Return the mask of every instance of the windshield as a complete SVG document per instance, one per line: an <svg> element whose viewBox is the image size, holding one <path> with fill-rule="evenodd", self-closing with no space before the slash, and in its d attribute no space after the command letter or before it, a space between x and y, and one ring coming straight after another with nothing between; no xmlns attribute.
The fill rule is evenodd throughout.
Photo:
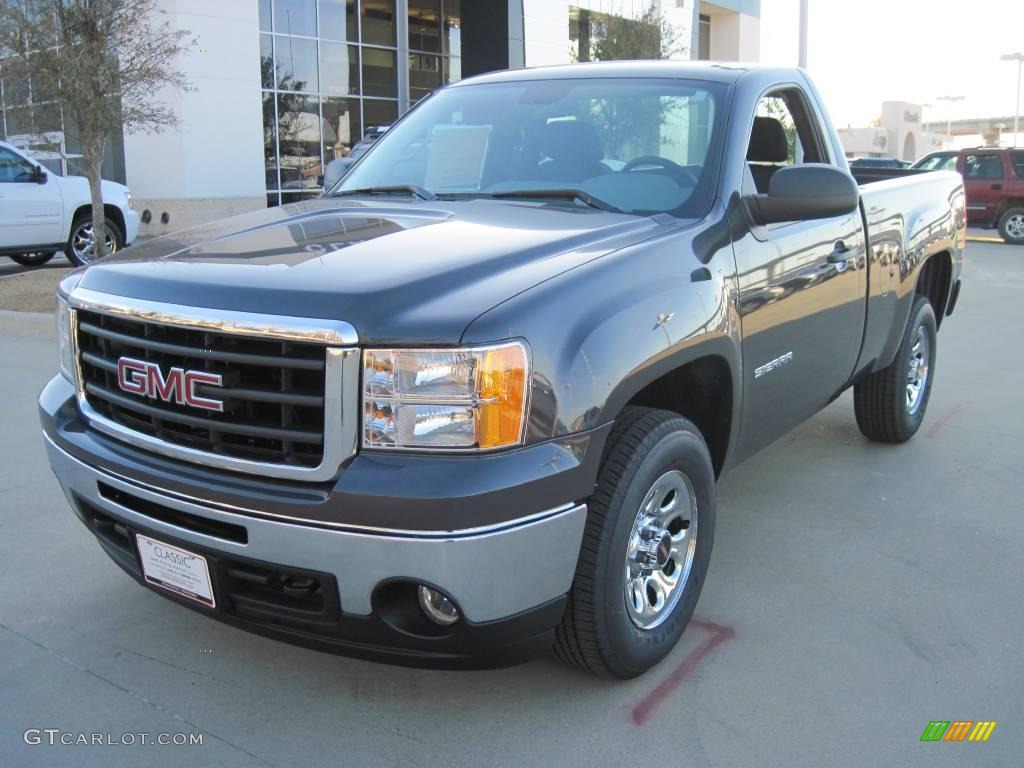
<svg viewBox="0 0 1024 768"><path fill-rule="evenodd" d="M480 84L448 88L427 99L379 140L372 150L330 193L334 195L378 191L397 193L404 187L444 198L499 196L528 198L534 190L544 201L567 205L593 204L630 213L669 213L690 218L704 214L713 196L720 147L724 86L703 81L597 78Z"/></svg>

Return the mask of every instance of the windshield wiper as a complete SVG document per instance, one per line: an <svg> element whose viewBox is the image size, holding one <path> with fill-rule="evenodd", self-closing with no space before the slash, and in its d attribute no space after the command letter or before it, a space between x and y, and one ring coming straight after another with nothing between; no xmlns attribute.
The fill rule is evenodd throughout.
<svg viewBox="0 0 1024 768"><path fill-rule="evenodd" d="M542 188L491 192L488 196L499 199L525 199L530 198L578 201L592 208L608 212L623 213L622 209L616 207L605 201L595 197L582 190L569 188L561 189L550 189Z"/></svg>
<svg viewBox="0 0 1024 768"><path fill-rule="evenodd" d="M410 184L401 184L403 185L381 186L370 187L348 190L340 190L331 194L330 197L341 196L368 195L406 193L423 200L437 200L437 195L425 188L418 185Z"/></svg>

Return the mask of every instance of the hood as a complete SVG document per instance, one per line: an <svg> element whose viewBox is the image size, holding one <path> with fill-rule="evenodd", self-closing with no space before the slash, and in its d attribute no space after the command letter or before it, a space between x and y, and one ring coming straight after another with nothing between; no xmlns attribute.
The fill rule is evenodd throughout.
<svg viewBox="0 0 1024 768"><path fill-rule="evenodd" d="M74 197L88 199L90 195L88 180L83 176L57 176L51 173L50 182L56 180L67 193L71 192ZM116 182L101 179L101 192L104 202L115 205L123 204L128 190L126 186Z"/></svg>
<svg viewBox="0 0 1024 768"><path fill-rule="evenodd" d="M355 327L362 343L457 343L470 321L496 305L571 268L676 225L659 220L554 204L485 200L405 202L324 198L246 214L136 245L85 270L80 286L113 295L198 307L346 321Z"/></svg>

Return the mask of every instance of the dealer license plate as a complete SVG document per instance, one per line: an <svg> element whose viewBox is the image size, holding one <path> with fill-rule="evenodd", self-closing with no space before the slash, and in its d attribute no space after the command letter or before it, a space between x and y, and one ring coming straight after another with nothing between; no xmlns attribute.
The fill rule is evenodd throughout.
<svg viewBox="0 0 1024 768"><path fill-rule="evenodd" d="M202 556L137 533L137 543L144 576L147 582L198 602L212 608L215 604L207 560Z"/></svg>

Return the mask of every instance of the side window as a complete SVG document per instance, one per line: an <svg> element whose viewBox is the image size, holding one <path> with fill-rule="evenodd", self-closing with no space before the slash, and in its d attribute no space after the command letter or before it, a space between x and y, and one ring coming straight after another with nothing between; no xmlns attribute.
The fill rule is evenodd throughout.
<svg viewBox="0 0 1024 768"><path fill-rule="evenodd" d="M34 166L10 150L0 147L0 183L30 182L34 176Z"/></svg>
<svg viewBox="0 0 1024 768"><path fill-rule="evenodd" d="M965 158L965 178L971 178L994 179L1003 178L1003 169L1001 156L993 154L983 154L979 155L967 155Z"/></svg>
<svg viewBox="0 0 1024 768"><path fill-rule="evenodd" d="M754 123L748 147L747 160L753 183L758 193L767 193L772 175L781 168L804 163L828 162L823 157L822 142L817 128L810 118L802 98L796 90L785 90L764 95L757 104Z"/></svg>
<svg viewBox="0 0 1024 768"><path fill-rule="evenodd" d="M1018 177L1024 178L1024 151L1016 151L1012 153L1011 157L1015 172Z"/></svg>

